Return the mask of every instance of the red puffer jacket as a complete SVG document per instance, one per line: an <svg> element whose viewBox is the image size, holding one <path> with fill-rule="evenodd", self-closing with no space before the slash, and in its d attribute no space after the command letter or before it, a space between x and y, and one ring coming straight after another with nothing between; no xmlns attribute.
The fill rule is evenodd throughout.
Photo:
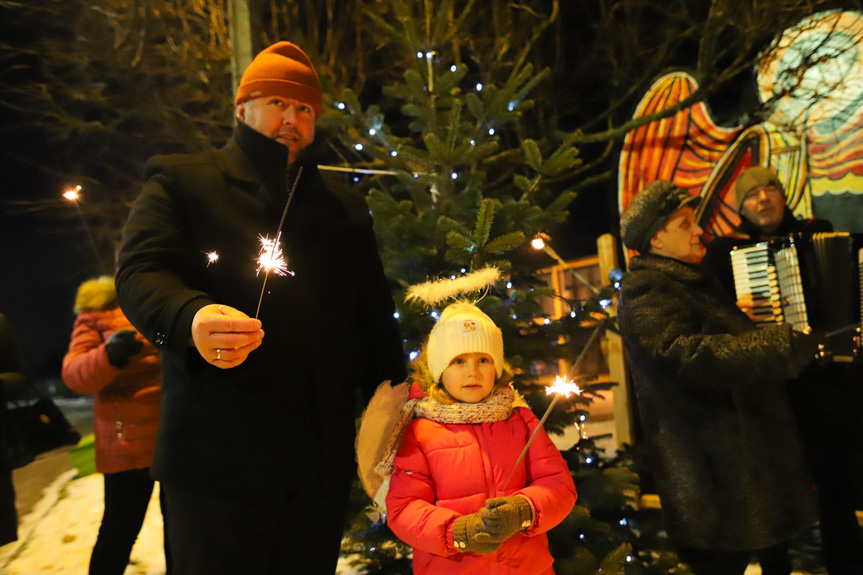
<svg viewBox="0 0 863 575"><path fill-rule="evenodd" d="M81 394L94 393L94 421L96 469L104 474L149 467L152 462L159 416L161 373L157 349L145 341L140 353L131 357L125 368L119 369L110 364L105 349L105 342L116 330L135 330L118 307L111 277L84 282L79 290L75 311L81 310L74 325L69 349L63 361L62 378L70 388Z"/></svg>
<svg viewBox="0 0 863 575"><path fill-rule="evenodd" d="M561 522L571 511L576 500L576 491L570 472L561 455L542 429L504 491L504 486L522 449L538 424L538 420L528 408L515 408L508 420L478 424L443 424L419 417L406 426L397 455L386 501L389 525L396 535L414 548L414 574L463 573L525 575L553 574L553 559L548 549L546 532ZM497 552L490 554L460 553L453 545L452 524L459 516L477 512L489 498L521 494L529 498L536 512L534 523L527 531L518 533L503 543Z"/></svg>

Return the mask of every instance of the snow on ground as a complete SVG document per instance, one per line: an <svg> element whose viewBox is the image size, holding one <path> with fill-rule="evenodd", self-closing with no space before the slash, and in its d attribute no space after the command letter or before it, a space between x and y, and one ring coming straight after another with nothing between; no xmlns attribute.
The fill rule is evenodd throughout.
<svg viewBox="0 0 863 575"><path fill-rule="evenodd" d="M96 539L103 511L103 476L97 473L74 481L75 469L62 473L46 490L43 496L30 513L21 519L19 527L19 541L0 547L0 573L7 575L81 575L87 573L90 554ZM153 494L144 524L132 552L130 563L123 575L164 575L165 569L162 538L163 534L162 516L159 509L157 488ZM338 570L339 575L357 575L341 559Z"/></svg>

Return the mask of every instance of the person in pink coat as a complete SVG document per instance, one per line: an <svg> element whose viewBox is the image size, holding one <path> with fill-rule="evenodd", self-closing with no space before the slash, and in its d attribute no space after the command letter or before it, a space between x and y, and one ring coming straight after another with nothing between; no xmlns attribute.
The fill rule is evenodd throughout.
<svg viewBox="0 0 863 575"><path fill-rule="evenodd" d="M539 421L510 385L511 375L504 369L502 332L485 313L471 303L457 302L446 308L432 330L424 350L414 363L416 383L408 405L412 416L379 468L391 473L386 501L387 521L393 532L413 549L414 574L464 573L524 575L554 574L546 533L570 514L577 497L573 479L559 451L541 428L521 463L515 463Z"/></svg>
<svg viewBox="0 0 863 575"><path fill-rule="evenodd" d="M83 283L78 289L75 306L76 318L68 351L63 360L62 375L64 382L73 390L82 394L94 394L94 425L96 470L104 475L104 513L97 540L92 553L89 570L89 575L121 575L126 569L132 548L141 529L154 486L149 474L158 426L161 395L161 374L158 351L137 333L118 306L113 277L103 276ZM166 564L170 566L169 552L166 548ZM164 500L160 498L164 515Z"/></svg>

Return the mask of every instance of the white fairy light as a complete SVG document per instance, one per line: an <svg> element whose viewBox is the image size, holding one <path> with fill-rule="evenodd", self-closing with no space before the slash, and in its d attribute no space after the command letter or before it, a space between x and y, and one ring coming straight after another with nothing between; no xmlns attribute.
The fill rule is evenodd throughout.
<svg viewBox="0 0 863 575"><path fill-rule="evenodd" d="M452 72L456 72L457 68L457 67L454 63L452 66L451 64L450 71Z"/></svg>
<svg viewBox="0 0 863 575"><path fill-rule="evenodd" d="M476 91L478 91L478 92L483 90L483 84L481 83L477 83L476 86Z"/></svg>
<svg viewBox="0 0 863 575"><path fill-rule="evenodd" d="M491 136L493 136L495 133L495 129L493 128L491 128L488 130L488 134Z"/></svg>
<svg viewBox="0 0 863 575"><path fill-rule="evenodd" d="M364 147L363 148L363 144L359 143L358 143L354 146L357 151L362 151Z"/></svg>
<svg viewBox="0 0 863 575"><path fill-rule="evenodd" d="M340 110L344 110L346 108L346 104L343 102L335 102L335 107Z"/></svg>
<svg viewBox="0 0 863 575"><path fill-rule="evenodd" d="M418 51L416 55L416 57L420 59L424 57L424 55L422 51Z"/></svg>
<svg viewBox="0 0 863 575"><path fill-rule="evenodd" d="M452 172L451 175L451 179L456 180L458 178L458 174L456 172Z"/></svg>
<svg viewBox="0 0 863 575"><path fill-rule="evenodd" d="M398 156L398 152L395 150L394 150L390 152L390 156L394 157Z"/></svg>
<svg viewBox="0 0 863 575"><path fill-rule="evenodd" d="M368 130L369 135L374 136L377 132L375 128L372 128Z"/></svg>

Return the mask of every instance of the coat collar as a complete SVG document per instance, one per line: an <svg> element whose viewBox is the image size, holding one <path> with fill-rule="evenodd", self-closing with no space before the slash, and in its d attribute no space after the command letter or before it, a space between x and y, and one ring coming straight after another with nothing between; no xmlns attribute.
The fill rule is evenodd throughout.
<svg viewBox="0 0 863 575"><path fill-rule="evenodd" d="M792 212L786 204L784 209L782 221L776 231L771 234L765 234L753 223L741 215L741 223L734 231L734 235L741 234L754 239L765 237L771 237L787 235L793 232L797 221Z"/></svg>
<svg viewBox="0 0 863 575"><path fill-rule="evenodd" d="M287 162L288 151L286 147L256 131L244 123L238 121L233 136L222 149L219 155L222 169L228 177L242 181L257 182L273 182L284 181Z"/></svg>
<svg viewBox="0 0 863 575"><path fill-rule="evenodd" d="M682 262L678 260L650 253L637 255L631 259L629 267L630 271L649 270L660 272L680 281L688 283L695 283L703 281L707 278L696 265Z"/></svg>

